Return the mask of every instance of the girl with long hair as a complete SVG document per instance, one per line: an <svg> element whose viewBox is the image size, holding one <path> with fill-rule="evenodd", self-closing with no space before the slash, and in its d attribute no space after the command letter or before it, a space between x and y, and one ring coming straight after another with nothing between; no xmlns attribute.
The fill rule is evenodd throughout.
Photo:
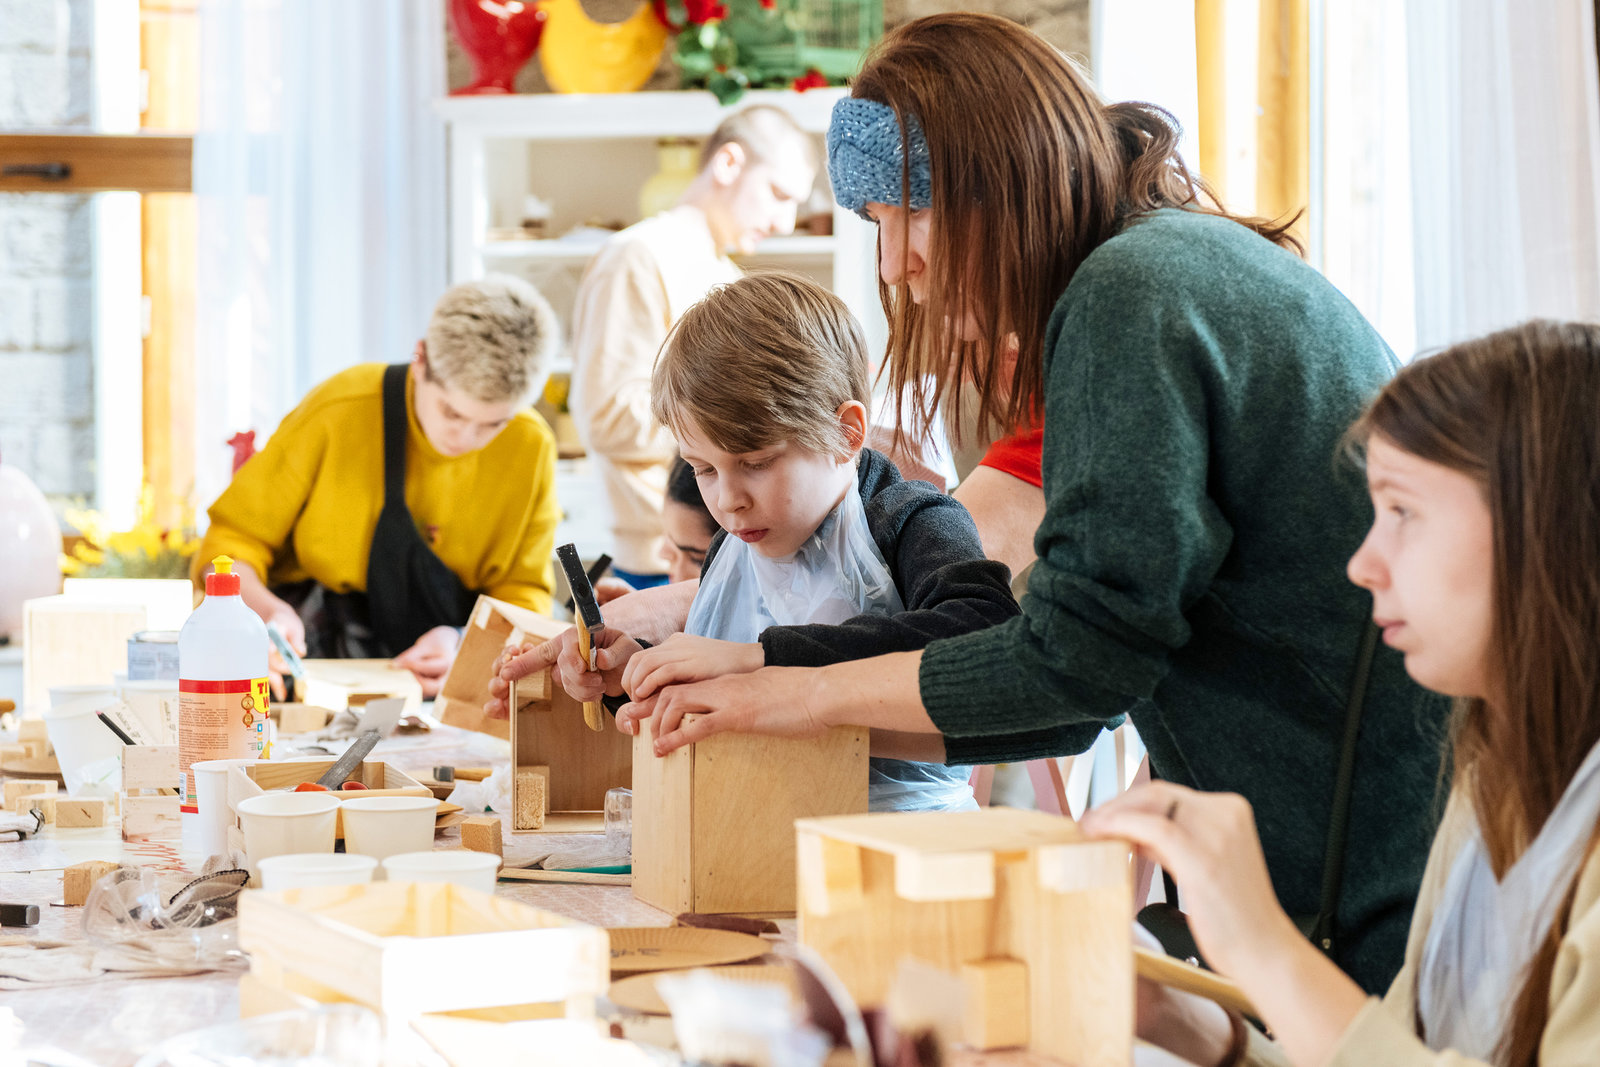
<svg viewBox="0 0 1600 1067"><path fill-rule="evenodd" d="M1348 566L1350 580L1373 594L1373 616L1417 683L1454 698L1453 789L1429 858L1402 969L1383 1001L1371 1000L1299 937L1268 884L1250 806L1244 799L1156 782L1096 809L1082 823L1093 834L1131 838L1178 878L1200 947L1211 964L1240 983L1277 1039L1277 1049L1256 1034L1247 1061L1304 1064L1594 1064L1600 1054L1600 871L1595 849L1600 813L1600 326L1535 321L1419 360L1397 375L1351 431L1351 443L1363 452L1376 519ZM1210 1063L1229 1028L1219 1015L1159 996L1141 1028L1187 1058Z"/></svg>

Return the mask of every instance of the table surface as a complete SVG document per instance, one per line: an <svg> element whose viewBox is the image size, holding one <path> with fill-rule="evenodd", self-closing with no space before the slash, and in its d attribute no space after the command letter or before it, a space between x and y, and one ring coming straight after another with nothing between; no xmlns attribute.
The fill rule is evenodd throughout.
<svg viewBox="0 0 1600 1067"><path fill-rule="evenodd" d="M84 984L0 992L0 1010L10 1009L24 1026L22 1047L27 1050L58 1050L103 1067L130 1065L153 1046L174 1034L238 1019L238 970L188 976L100 979ZM124 844L115 827L60 830L50 825L40 835L21 842L0 841L0 901L41 904L41 922L34 928L4 928L3 935L46 941L83 941L82 909L62 907L61 870L84 860L111 860L185 873L198 869L202 857L183 854L175 844ZM630 887L501 882L496 893L597 926L666 926L673 920L668 914L635 899ZM427 777L437 765L481 765L508 758L505 742L444 726L427 735L386 739L374 753L416 777ZM957 1061L966 1067L1021 1067L1058 1062L1027 1052L990 1054L966 1053ZM519 865L519 855L549 843L544 834L503 834L508 865ZM635 1018L623 1021L626 1032L643 1037L670 1037L670 1029ZM435 848L460 848L459 828L438 831ZM794 921L780 922L783 938L794 937Z"/></svg>

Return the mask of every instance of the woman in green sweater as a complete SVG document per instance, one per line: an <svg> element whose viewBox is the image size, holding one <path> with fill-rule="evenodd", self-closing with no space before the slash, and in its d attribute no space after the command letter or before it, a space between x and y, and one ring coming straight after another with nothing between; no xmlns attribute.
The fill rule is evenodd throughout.
<svg viewBox="0 0 1600 1067"><path fill-rule="evenodd" d="M828 145L836 199L879 224L880 278L890 314L890 389L912 396L901 425L918 435L963 380L974 384L983 422L1009 430L1044 412L1043 473L1046 503L1022 617L915 651L807 670L774 668L713 678L689 664L631 695L653 715L658 754L723 730L804 736L844 722L922 737L953 763L1012 761L1082 751L1105 725L1131 714L1160 776L1194 788L1240 792L1255 804L1274 887L1290 913L1310 918L1337 900L1330 933L1334 958L1367 990L1383 989L1397 971L1434 821L1445 706L1408 681L1397 655L1379 651L1365 685L1354 685L1371 604L1342 574L1372 515L1358 470L1336 466L1338 438L1395 370L1392 353L1352 305L1298 256L1285 226L1226 214L1182 163L1170 115L1146 104L1105 105L1068 61L1035 35L1001 18L958 13L915 20L886 37L835 112ZM1343 879L1331 895L1322 886L1335 779L1352 690L1363 694Z"/></svg>

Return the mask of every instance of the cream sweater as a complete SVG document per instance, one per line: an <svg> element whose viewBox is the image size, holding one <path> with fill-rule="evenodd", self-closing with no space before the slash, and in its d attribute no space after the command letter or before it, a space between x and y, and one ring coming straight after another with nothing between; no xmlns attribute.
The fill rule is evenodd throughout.
<svg viewBox="0 0 1600 1067"><path fill-rule="evenodd" d="M650 416L650 377L659 348L676 320L714 286L740 277L739 269L717 249L700 211L681 206L642 221L612 237L590 263L579 285L573 320L574 377L569 403L581 438L604 481L612 515L613 544L608 549L620 568L637 573L658 573L665 568L661 557L662 509L669 466L676 447L671 434Z"/></svg>
<svg viewBox="0 0 1600 1067"><path fill-rule="evenodd" d="M1482 1062L1449 1051L1432 1052L1417 1035L1415 1025L1418 966L1433 916L1457 853L1472 831L1474 816L1469 798L1458 788L1452 796L1433 844L1412 921L1403 966L1383 1000L1371 999L1346 1031L1328 1067L1367 1067L1380 1064L1398 1067L1461 1067ZM1548 1017L1539 1052L1540 1067L1590 1067L1600 1063L1600 854L1592 854L1581 869L1567 930L1559 948L1551 980ZM1278 1047L1252 1031L1252 1046L1246 1063L1262 1065L1288 1063Z"/></svg>

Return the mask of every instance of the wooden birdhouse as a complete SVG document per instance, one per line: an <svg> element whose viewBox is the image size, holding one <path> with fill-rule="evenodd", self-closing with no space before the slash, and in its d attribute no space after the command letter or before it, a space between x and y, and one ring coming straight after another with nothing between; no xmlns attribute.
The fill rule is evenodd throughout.
<svg viewBox="0 0 1600 1067"><path fill-rule="evenodd" d="M480 596L467 626L455 660L435 703L435 714L445 723L509 739L514 759L512 832L541 829L549 813L602 812L606 790L631 784L632 739L618 731L610 714L601 714L599 732L586 725L581 703L571 699L547 670L517 682L510 693L510 719L488 719L483 712L493 663L506 646L548 640L572 627L506 602Z"/></svg>
<svg viewBox="0 0 1600 1067"><path fill-rule="evenodd" d="M971 812L888 813L802 820L796 823L800 941L821 954L862 1007L882 1006L902 958L914 958L961 977L966 995L964 1030L967 1042L978 1048L1023 1047L1075 1064L1122 1065L1131 1062L1135 979L1131 936L1132 892L1126 843L1085 839L1072 820L1037 812L997 808Z"/></svg>
<svg viewBox="0 0 1600 1067"><path fill-rule="evenodd" d="M634 895L666 912L792 914L795 910L795 856L792 837L796 818L866 812L869 732L859 727L836 727L820 738L799 740L724 733L657 758L647 720L634 742L632 824Z"/></svg>

